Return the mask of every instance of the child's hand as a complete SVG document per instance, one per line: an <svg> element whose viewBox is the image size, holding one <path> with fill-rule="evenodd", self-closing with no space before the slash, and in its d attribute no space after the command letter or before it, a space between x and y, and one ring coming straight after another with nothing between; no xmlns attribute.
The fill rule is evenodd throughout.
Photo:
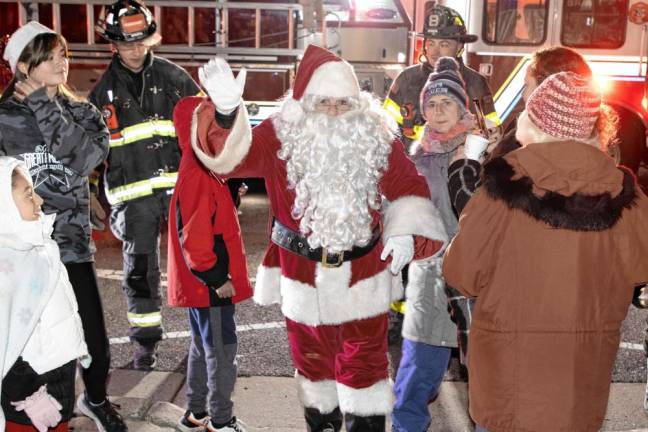
<svg viewBox="0 0 648 432"><path fill-rule="evenodd" d="M47 432L49 427L55 427L61 421L62 417L60 411L63 408L57 400L47 393L45 384L33 394L22 401L16 402L11 402L17 411L24 411L31 421L34 427L40 432Z"/></svg>
<svg viewBox="0 0 648 432"><path fill-rule="evenodd" d="M229 298L233 297L236 293L235 289L231 282L232 281L227 281L226 283L216 290L216 294L221 298Z"/></svg>

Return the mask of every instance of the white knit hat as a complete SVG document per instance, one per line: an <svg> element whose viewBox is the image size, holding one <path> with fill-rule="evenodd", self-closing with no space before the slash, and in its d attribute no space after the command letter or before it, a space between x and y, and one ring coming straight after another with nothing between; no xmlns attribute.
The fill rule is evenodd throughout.
<svg viewBox="0 0 648 432"><path fill-rule="evenodd" d="M11 36L5 48L3 59L8 62L13 73L15 74L18 60L24 49L34 38L40 34L47 33L55 33L54 31L36 21L31 21L16 30Z"/></svg>

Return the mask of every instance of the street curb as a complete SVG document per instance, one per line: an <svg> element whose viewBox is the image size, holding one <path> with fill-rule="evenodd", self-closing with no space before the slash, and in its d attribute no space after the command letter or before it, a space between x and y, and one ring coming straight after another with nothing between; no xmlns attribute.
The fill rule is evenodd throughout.
<svg viewBox="0 0 648 432"><path fill-rule="evenodd" d="M186 410L177 404L185 405L186 401L183 391L186 378L181 373L153 371L148 373L123 369L112 370L112 377L109 392L111 400L121 405L120 412L126 421L130 432L171 432L177 430L176 423ZM302 432L305 426L293 377L256 377L238 377L234 396L234 414L246 424L249 432ZM645 383L612 383L605 421L601 430L605 432L648 432L648 418L643 409ZM444 381L437 401L429 406L433 421L430 430L452 432L473 432L473 426L467 412L467 386L465 382ZM97 429L90 419L77 414L71 421L70 425L77 432L93 432Z"/></svg>

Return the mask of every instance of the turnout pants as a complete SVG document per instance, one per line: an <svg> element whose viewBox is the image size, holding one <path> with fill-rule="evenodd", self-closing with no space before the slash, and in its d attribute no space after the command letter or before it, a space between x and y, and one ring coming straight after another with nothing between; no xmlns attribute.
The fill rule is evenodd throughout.
<svg viewBox="0 0 648 432"><path fill-rule="evenodd" d="M299 323L286 318L287 330L292 356L297 372L298 390L301 401L306 408L314 408L324 414L333 412L339 407L342 413L365 417L372 416L383 416L391 411L393 400L392 392L388 377L387 339L388 317L386 313L374 317L333 325L322 325L314 327Z"/></svg>
<svg viewBox="0 0 648 432"><path fill-rule="evenodd" d="M123 276L122 288L127 298L128 316L130 327L129 335L132 340L144 345L158 342L162 337L162 320L160 308L160 272L159 255L160 231L163 225L167 223L170 195L166 195L166 191L161 191L155 195L116 205L111 208L110 223L113 234L123 242Z"/></svg>

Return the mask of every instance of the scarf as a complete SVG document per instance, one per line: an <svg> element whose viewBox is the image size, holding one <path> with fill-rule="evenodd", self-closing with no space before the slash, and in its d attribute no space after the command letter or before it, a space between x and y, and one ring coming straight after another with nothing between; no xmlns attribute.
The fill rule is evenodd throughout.
<svg viewBox="0 0 648 432"><path fill-rule="evenodd" d="M446 133L441 133L434 130L427 123L424 127L423 135L418 146L416 146L417 153L421 152L425 154L434 153L448 153L454 151L460 145L464 143L467 135L475 126L475 116L471 113L466 111L458 122Z"/></svg>

